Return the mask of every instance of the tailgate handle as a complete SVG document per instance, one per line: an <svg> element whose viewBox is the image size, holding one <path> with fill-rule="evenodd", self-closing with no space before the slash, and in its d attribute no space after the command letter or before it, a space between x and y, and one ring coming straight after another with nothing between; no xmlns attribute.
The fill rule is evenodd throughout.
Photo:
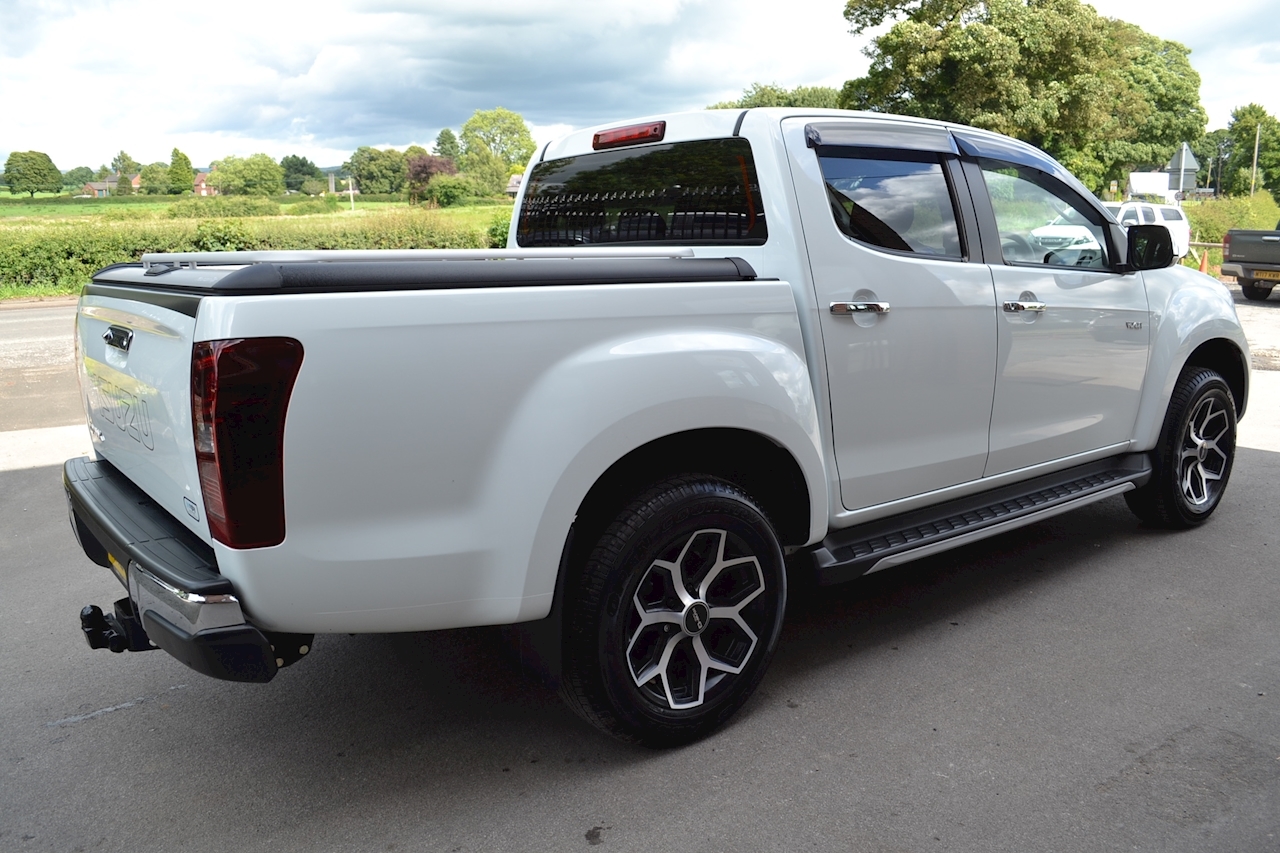
<svg viewBox="0 0 1280 853"><path fill-rule="evenodd" d="M1262 236L1263 241L1270 242L1280 242L1280 236L1272 235Z"/></svg>
<svg viewBox="0 0 1280 853"><path fill-rule="evenodd" d="M103 334L102 338L107 345L128 353L133 336L133 331L123 327L111 325Z"/></svg>

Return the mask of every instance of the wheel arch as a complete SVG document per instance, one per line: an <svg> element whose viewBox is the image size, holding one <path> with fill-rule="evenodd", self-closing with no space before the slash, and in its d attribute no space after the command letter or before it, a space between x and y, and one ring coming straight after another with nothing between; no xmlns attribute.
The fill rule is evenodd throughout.
<svg viewBox="0 0 1280 853"><path fill-rule="evenodd" d="M740 487L759 504L774 525L783 545L803 545L810 539L811 503L809 488L801 466L789 450L759 433L739 428L702 428L671 434L639 446L615 462L597 479L580 504L575 524L585 530L600 526L598 519L605 523L619 512L630 498L647 486L673 475L695 473L719 477Z"/></svg>
<svg viewBox="0 0 1280 853"><path fill-rule="evenodd" d="M824 492L815 492L826 483L812 484L792 452L761 433L738 427L694 428L653 439L624 454L599 475L578 504L573 523L564 536L551 610L556 613L569 569L584 560L601 532L634 496L655 483L679 474L702 474L730 481L755 501L774 525L782 546L802 546L813 539L814 500L821 502Z"/></svg>
<svg viewBox="0 0 1280 853"><path fill-rule="evenodd" d="M1238 416L1242 416L1246 407L1249 389L1249 346L1239 322L1231 292L1218 282L1187 268L1175 267L1142 273L1148 295L1152 332L1146 376L1134 428L1132 450L1147 451L1156 447L1174 387L1183 370L1189 365L1210 368L1221 374L1230 389Z"/></svg>
<svg viewBox="0 0 1280 853"><path fill-rule="evenodd" d="M1247 356L1231 341L1219 337L1202 343L1188 357L1182 367L1193 366L1211 369L1221 375L1230 389L1238 418L1243 417L1246 408L1248 392L1248 371Z"/></svg>

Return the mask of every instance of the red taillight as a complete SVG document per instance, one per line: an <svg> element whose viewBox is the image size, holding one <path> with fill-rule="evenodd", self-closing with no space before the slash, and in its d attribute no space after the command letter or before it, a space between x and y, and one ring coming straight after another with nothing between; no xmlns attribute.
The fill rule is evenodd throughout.
<svg viewBox="0 0 1280 853"><path fill-rule="evenodd" d="M594 134L593 139L593 149L597 150L642 143L662 141L665 134L665 121L659 121L607 130Z"/></svg>
<svg viewBox="0 0 1280 853"><path fill-rule="evenodd" d="M1231 256L1231 238L1229 232L1223 235L1223 254L1225 260Z"/></svg>
<svg viewBox="0 0 1280 853"><path fill-rule="evenodd" d="M298 341L285 338L258 338L200 342L193 345L191 389L194 439L199 476L210 532L215 539L232 548L253 548L278 545L285 537L283 478L283 434L289 398L303 358L303 347Z"/></svg>

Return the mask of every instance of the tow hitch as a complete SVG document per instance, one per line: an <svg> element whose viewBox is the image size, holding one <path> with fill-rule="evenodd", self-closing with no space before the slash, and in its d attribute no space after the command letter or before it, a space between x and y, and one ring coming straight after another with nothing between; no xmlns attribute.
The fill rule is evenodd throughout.
<svg viewBox="0 0 1280 853"><path fill-rule="evenodd" d="M158 648L150 639L137 616L130 599L126 597L115 602L113 614L106 614L96 605L85 606L80 613L81 628L91 649L105 648L116 653L127 651L146 651Z"/></svg>

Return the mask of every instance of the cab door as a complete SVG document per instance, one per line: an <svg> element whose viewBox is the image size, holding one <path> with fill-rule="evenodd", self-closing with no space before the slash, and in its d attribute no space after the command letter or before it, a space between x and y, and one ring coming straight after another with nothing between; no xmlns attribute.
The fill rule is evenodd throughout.
<svg viewBox="0 0 1280 853"><path fill-rule="evenodd" d="M786 119L783 130L803 224L826 358L833 435L843 506L852 510L904 498L981 478L986 462L995 368L997 320L991 274L978 255L972 210L957 201L967 195L952 141L943 127L871 120Z"/></svg>
<svg viewBox="0 0 1280 853"><path fill-rule="evenodd" d="M966 164L981 226L999 234L999 256L990 259L998 317L998 360L986 477L1080 455L1123 451L1132 435L1148 358L1149 317L1142 276L1115 271L1104 213L1064 181L1031 163L977 153Z"/></svg>

